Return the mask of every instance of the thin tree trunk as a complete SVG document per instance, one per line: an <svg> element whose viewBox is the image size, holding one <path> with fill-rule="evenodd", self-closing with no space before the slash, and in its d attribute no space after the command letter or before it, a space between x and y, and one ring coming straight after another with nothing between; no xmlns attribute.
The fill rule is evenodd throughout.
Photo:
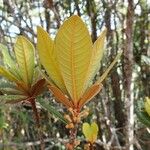
<svg viewBox="0 0 150 150"><path fill-rule="evenodd" d="M97 28L96 30L97 22L97 14L96 5L94 0L88 1L90 0L87 0L86 9L87 9L87 13L91 20L91 24L92 36L91 34L92 38L92 40L94 43L97 38Z"/></svg>
<svg viewBox="0 0 150 150"><path fill-rule="evenodd" d="M131 150L133 150L134 130L134 108L133 91L132 75L133 71L133 21L134 13L133 0L128 0L128 7L126 19L126 26L125 33L126 37L124 51L124 62L123 67L124 75L124 79L125 97L125 104L126 120L126 149Z"/></svg>
<svg viewBox="0 0 150 150"><path fill-rule="evenodd" d="M79 6L79 0L74 0L75 5L77 12L78 16L81 16L81 14Z"/></svg>
<svg viewBox="0 0 150 150"><path fill-rule="evenodd" d="M120 129L119 131L122 132L122 129L125 124L125 116L123 112L123 102L121 100L121 94L120 85L119 81L120 81L119 75L116 68L111 75L111 82L113 95L115 98L114 102L113 100L114 106L113 104L114 110L115 119L117 120L116 127ZM113 61L113 56L117 54L116 53L118 50L118 45L115 44L119 44L114 42L114 32L111 28L111 19L112 7L113 9L112 5L108 5L104 2L103 1L103 5L106 10L105 13L105 22L106 26L108 33L107 31L107 36L109 43L106 45L109 45L110 49L110 56L109 56ZM117 145L121 143L122 146L124 143L122 139L118 137L117 137L119 141L113 141L113 145ZM109 110L109 115L110 117L112 113ZM109 102L109 105L111 105L111 102ZM110 110L110 107L109 109Z"/></svg>

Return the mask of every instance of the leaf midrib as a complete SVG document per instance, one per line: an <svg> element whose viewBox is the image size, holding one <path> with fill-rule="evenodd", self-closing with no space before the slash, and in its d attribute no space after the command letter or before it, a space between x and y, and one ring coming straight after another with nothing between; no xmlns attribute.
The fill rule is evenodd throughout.
<svg viewBox="0 0 150 150"><path fill-rule="evenodd" d="M72 87L73 100L74 98L73 102L74 101L76 104L77 100L76 85L75 73L75 69L74 65L75 67L74 60L74 50L72 50L73 47L74 35L75 37L74 33L75 35L76 25L76 20L75 20L74 24L75 22L75 27L73 31L73 33L71 37L72 37L71 44L71 73Z"/></svg>

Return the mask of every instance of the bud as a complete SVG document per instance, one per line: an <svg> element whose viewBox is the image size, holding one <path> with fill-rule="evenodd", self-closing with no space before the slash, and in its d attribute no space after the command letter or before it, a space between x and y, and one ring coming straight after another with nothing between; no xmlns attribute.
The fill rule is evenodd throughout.
<svg viewBox="0 0 150 150"><path fill-rule="evenodd" d="M70 122L72 122L72 120L70 116L66 114L65 113L64 118Z"/></svg>
<svg viewBox="0 0 150 150"><path fill-rule="evenodd" d="M75 122L77 122L77 117L75 115L73 118L74 123Z"/></svg>
<svg viewBox="0 0 150 150"><path fill-rule="evenodd" d="M90 150L90 144L89 143L87 144L84 145L84 150Z"/></svg>
<svg viewBox="0 0 150 150"><path fill-rule="evenodd" d="M70 123L65 126L67 129L71 129L74 128L74 124L72 123Z"/></svg>
<svg viewBox="0 0 150 150"><path fill-rule="evenodd" d="M71 108L68 109L71 114L74 115L74 111L73 108L69 107Z"/></svg>
<svg viewBox="0 0 150 150"><path fill-rule="evenodd" d="M75 147L79 145L80 143L80 141L79 140L75 140L74 143Z"/></svg>
<svg viewBox="0 0 150 150"><path fill-rule="evenodd" d="M73 145L69 143L66 144L66 149L69 150L73 150Z"/></svg>
<svg viewBox="0 0 150 150"><path fill-rule="evenodd" d="M83 110L80 114L80 117L84 117L84 118L88 116L89 114L89 109L87 109Z"/></svg>
<svg viewBox="0 0 150 150"><path fill-rule="evenodd" d="M81 121L81 119L79 115L77 118L77 123L80 123Z"/></svg>

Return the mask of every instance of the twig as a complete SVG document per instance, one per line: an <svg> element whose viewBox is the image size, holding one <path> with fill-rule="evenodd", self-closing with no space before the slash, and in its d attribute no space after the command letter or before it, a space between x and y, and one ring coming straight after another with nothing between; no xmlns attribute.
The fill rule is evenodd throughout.
<svg viewBox="0 0 150 150"><path fill-rule="evenodd" d="M0 148L5 146L7 147L10 146L8 147L12 146L21 147L27 148L31 146L37 146L41 144L41 141L39 140L34 142L29 142L19 143L11 142L3 143L5 142L0 142ZM67 142L68 141L60 138L48 138L43 140L45 144L46 143L48 142L49 143L52 141L56 143L56 141L62 143L63 144Z"/></svg>

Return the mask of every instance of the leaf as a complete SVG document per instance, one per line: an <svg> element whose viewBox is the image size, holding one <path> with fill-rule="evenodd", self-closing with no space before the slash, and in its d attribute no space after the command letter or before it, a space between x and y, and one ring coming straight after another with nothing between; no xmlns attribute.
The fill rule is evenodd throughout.
<svg viewBox="0 0 150 150"><path fill-rule="evenodd" d="M7 104L15 104L21 102L26 102L24 103L29 102L30 104L31 99L32 101L34 97L30 97L22 95L19 95L17 96L20 96L20 98L16 99L18 98L14 99L11 100L10 98L10 100L5 103ZM23 97L21 99L21 96Z"/></svg>
<svg viewBox="0 0 150 150"><path fill-rule="evenodd" d="M17 102L25 100L27 97L22 95L0 95L0 104L11 103L17 103Z"/></svg>
<svg viewBox="0 0 150 150"><path fill-rule="evenodd" d="M55 86L56 86L52 80L40 69L42 68L39 68L39 71L42 77L45 78L48 83L49 84Z"/></svg>
<svg viewBox="0 0 150 150"><path fill-rule="evenodd" d="M50 113L54 115L56 117L60 119L63 123L67 124L67 122L64 118L56 109L57 108L52 107L51 105L46 103L44 100L45 99L38 99L39 103Z"/></svg>
<svg viewBox="0 0 150 150"><path fill-rule="evenodd" d="M66 87L72 99L76 106L78 101L81 96L81 94L84 84L85 79L91 56L92 51L92 43L91 38L85 24L82 21L79 16L73 16L64 22L64 23L60 28L57 35L55 39L55 43L57 55L57 57L60 68Z"/></svg>
<svg viewBox="0 0 150 150"><path fill-rule="evenodd" d="M43 65L46 71L52 80L62 91L66 93L66 88L64 84L64 81L63 80L58 66L56 60L53 59L57 56L54 55L54 45L52 40L46 31L44 31L41 27L37 27L37 47L38 51L41 64Z"/></svg>
<svg viewBox="0 0 150 150"><path fill-rule="evenodd" d="M60 92L62 91L60 90L56 87L54 86L48 85L49 90L53 93L56 98L56 101L57 99L59 103L60 102L66 106L67 108L72 107L73 107L73 106L71 102L64 94L65 93Z"/></svg>
<svg viewBox="0 0 150 150"><path fill-rule="evenodd" d="M12 74L18 78L19 81L20 78L19 73L17 68L16 65L15 61L12 59L8 51L7 47L1 44L0 43L0 48L2 51L3 58L5 65L9 67L10 72L12 72Z"/></svg>
<svg viewBox="0 0 150 150"><path fill-rule="evenodd" d="M145 100L146 98L145 104L144 102L145 110L148 114L150 117L150 98L146 97Z"/></svg>
<svg viewBox="0 0 150 150"><path fill-rule="evenodd" d="M15 84L12 82L7 81L3 80L1 80L0 84L0 88L7 88L5 87L11 88L15 88Z"/></svg>
<svg viewBox="0 0 150 150"><path fill-rule="evenodd" d="M6 88L0 88L0 91L5 94L17 95L24 94L22 92L14 88L4 87Z"/></svg>
<svg viewBox="0 0 150 150"><path fill-rule="evenodd" d="M42 92L45 88L46 87L46 83L45 79L41 79L39 80L33 85L31 90L32 96L36 96L42 93Z"/></svg>
<svg viewBox="0 0 150 150"><path fill-rule="evenodd" d="M82 131L85 136L87 140L88 141L91 137L91 135L90 124L86 123L83 123L82 130Z"/></svg>
<svg viewBox="0 0 150 150"><path fill-rule="evenodd" d="M16 86L17 84L16 89L17 89L22 92L26 95L28 95L30 93L30 89L27 87L26 83L22 82L24 81L18 81L20 82L16 82Z"/></svg>
<svg viewBox="0 0 150 150"><path fill-rule="evenodd" d="M101 77L100 75L100 77L96 82L95 84L98 84L103 82L103 81L107 76L110 71L116 63L121 56L122 54L122 52L120 52L120 54L119 52L113 61L102 75Z"/></svg>
<svg viewBox="0 0 150 150"><path fill-rule="evenodd" d="M150 118L146 112L138 112L137 115L139 119L142 123L148 127L150 127Z"/></svg>
<svg viewBox="0 0 150 150"><path fill-rule="evenodd" d="M20 35L17 39L17 41L14 47L16 57L19 67L21 77L24 82L29 86L31 85L33 77L34 71L34 51L35 51L33 46L31 42L28 41L25 37L21 36Z"/></svg>
<svg viewBox="0 0 150 150"><path fill-rule="evenodd" d="M35 66L37 67L34 67L34 71L32 84L35 84L38 80L42 78L42 77L39 71L39 66Z"/></svg>
<svg viewBox="0 0 150 150"><path fill-rule="evenodd" d="M86 138L86 140L92 143L94 143L96 141L98 132L98 127L96 123L94 122L90 125L87 123L83 123L82 130L82 131L84 134Z"/></svg>
<svg viewBox="0 0 150 150"><path fill-rule="evenodd" d="M11 57L10 56L8 50L6 46L0 43L0 49L2 52L3 57L4 61L4 63L10 67L10 66L15 64Z"/></svg>
<svg viewBox="0 0 150 150"><path fill-rule="evenodd" d="M97 138L98 130L98 126L94 121L91 125L91 128L92 132L91 130L92 134L92 138L93 142L95 142Z"/></svg>
<svg viewBox="0 0 150 150"><path fill-rule="evenodd" d="M3 112L1 110L0 113L0 132L1 134L1 130L5 128L6 130L8 126L8 124L6 122L6 117L5 117Z"/></svg>
<svg viewBox="0 0 150 150"><path fill-rule="evenodd" d="M5 67L0 66L0 75L1 75L9 80L14 82L18 82L18 79L11 73L4 68Z"/></svg>
<svg viewBox="0 0 150 150"><path fill-rule="evenodd" d="M106 36L107 30L105 30L107 29L103 30L99 37L95 42L93 46L92 55L90 62L89 68L87 73L87 77L85 81L85 85L83 90L83 94L87 88L89 85L89 84L96 74L100 67L100 62L102 58L104 51L105 38Z"/></svg>
<svg viewBox="0 0 150 150"><path fill-rule="evenodd" d="M148 127L150 127L150 117L147 112L143 111L141 111L137 108L136 107L135 111L138 118L142 123Z"/></svg>
<svg viewBox="0 0 150 150"><path fill-rule="evenodd" d="M84 104L88 102L96 95L97 95L102 88L104 86L101 84L96 84L92 86L91 86L83 95L79 101L78 107L81 109L83 106L84 105L86 105Z"/></svg>
<svg viewBox="0 0 150 150"><path fill-rule="evenodd" d="M141 55L141 57L142 63L143 61L146 65L150 65L150 57L145 55Z"/></svg>

